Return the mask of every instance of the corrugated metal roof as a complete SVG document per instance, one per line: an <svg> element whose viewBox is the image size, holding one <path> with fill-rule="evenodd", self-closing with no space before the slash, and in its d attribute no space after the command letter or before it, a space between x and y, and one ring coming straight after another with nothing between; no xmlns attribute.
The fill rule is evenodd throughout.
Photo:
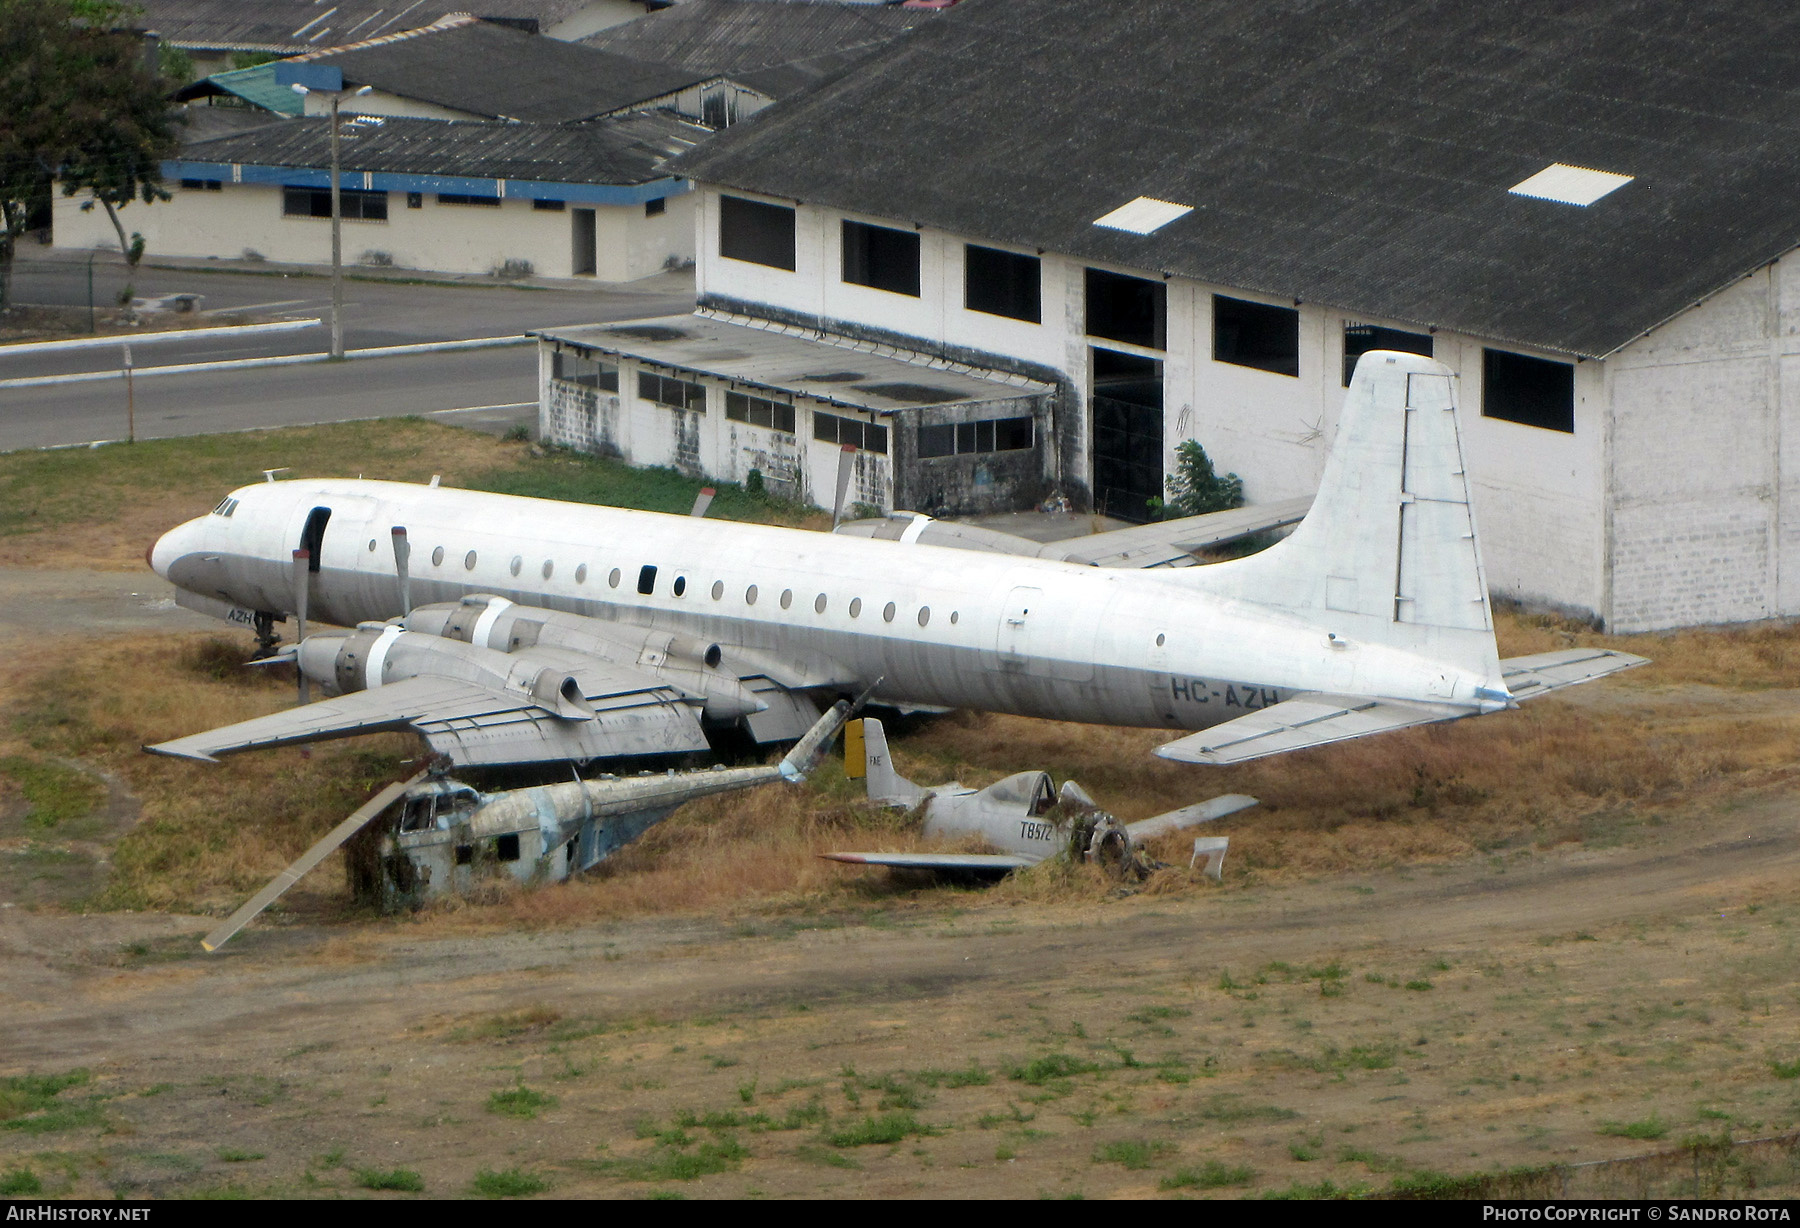
<svg viewBox="0 0 1800 1228"><path fill-rule="evenodd" d="M726 75L772 96L787 96L860 61L909 29L936 18L935 11L802 0L690 0L588 37L581 42L640 60L676 66L709 76Z"/></svg>
<svg viewBox="0 0 1800 1228"><path fill-rule="evenodd" d="M378 124L345 124L340 153L342 170L588 184L637 184L664 177L663 162L709 133L665 114L637 114L576 125L552 125L382 117ZM318 169L329 166L329 120L321 116L275 122L254 130L190 143L182 151L184 161Z"/></svg>
<svg viewBox="0 0 1800 1228"><path fill-rule="evenodd" d="M866 66L721 134L676 166L691 178L1092 260L1578 355L1605 355L1800 244L1800 8L1785 0L1527 0L1497 5L1444 0L1214 0L967 0L911 32ZM1512 194L1507 189L1553 162L1632 173L1634 182L1582 209ZM1093 226L1093 220L1138 195L1193 204L1195 211L1146 236Z"/></svg>
<svg viewBox="0 0 1800 1228"><path fill-rule="evenodd" d="M203 86L209 83L217 89L244 99L271 112L291 117L303 114L304 100L289 87L278 84L275 78L275 64L268 64L214 74L202 82L181 91L182 98L198 96Z"/></svg>
<svg viewBox="0 0 1800 1228"><path fill-rule="evenodd" d="M886 347L831 343L784 329L704 315L676 315L590 327L539 332L539 336L608 354L629 356L675 370L692 371L762 389L799 394L828 403L883 414L930 405L999 401L1054 392L1051 386L1008 375L937 363L907 361Z"/></svg>
<svg viewBox="0 0 1800 1228"><path fill-rule="evenodd" d="M290 54L327 48L427 24L450 14L475 12L475 16L535 19L544 30L586 6L587 0L338 0L326 4L301 0L138 0L143 27L157 31L163 40L179 46L210 49L269 51Z"/></svg>

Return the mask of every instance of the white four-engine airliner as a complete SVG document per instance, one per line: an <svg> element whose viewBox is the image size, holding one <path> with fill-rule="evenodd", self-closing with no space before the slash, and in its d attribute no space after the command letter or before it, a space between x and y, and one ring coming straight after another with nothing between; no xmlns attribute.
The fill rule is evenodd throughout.
<svg viewBox="0 0 1800 1228"><path fill-rule="evenodd" d="M1183 569L1131 570L922 544L914 532L891 541L370 480L275 480L235 490L210 514L174 528L148 554L185 604L246 625L308 614L357 631L315 634L291 650L302 672L334 697L150 749L197 757L381 729L412 728L460 763L501 763L703 748L703 724L742 723L760 740L798 736L817 715L812 697L876 687L875 702L980 709L1072 721L1187 731L1157 751L1168 759L1219 764L1430 722L1503 711L1522 699L1641 663L1641 658L1592 648L1499 660L1457 425L1453 374L1433 359L1375 351L1360 360L1312 509L1284 541L1243 559Z"/></svg>

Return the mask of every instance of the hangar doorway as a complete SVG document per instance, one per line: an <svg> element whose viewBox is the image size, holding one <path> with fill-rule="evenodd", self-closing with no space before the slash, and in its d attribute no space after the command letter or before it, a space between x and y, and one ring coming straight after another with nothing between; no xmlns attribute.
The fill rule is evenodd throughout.
<svg viewBox="0 0 1800 1228"><path fill-rule="evenodd" d="M572 275L595 275L597 268L596 210L577 208L571 211L572 221Z"/></svg>
<svg viewBox="0 0 1800 1228"><path fill-rule="evenodd" d="M1164 496L1163 453L1163 363L1158 360L1096 347L1090 348L1091 392L1091 430L1095 511L1121 519L1141 523L1153 519L1148 500Z"/></svg>

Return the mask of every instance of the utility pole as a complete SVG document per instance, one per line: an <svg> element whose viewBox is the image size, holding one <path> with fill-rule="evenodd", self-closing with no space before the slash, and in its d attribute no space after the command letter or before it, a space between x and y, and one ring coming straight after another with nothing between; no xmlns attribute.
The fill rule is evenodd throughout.
<svg viewBox="0 0 1800 1228"><path fill-rule="evenodd" d="M330 355L335 361L344 357L342 325L342 275L339 118L340 93L333 93L331 100L330 123L330 152L331 160L330 181L331 215L332 290Z"/></svg>
<svg viewBox="0 0 1800 1228"><path fill-rule="evenodd" d="M337 361L344 357L342 318L343 296L341 226L340 151L339 113L343 90L330 91L330 176L332 292L330 357ZM296 93L305 96L315 91L296 82L289 87ZM371 92L371 87L363 86L353 91L354 96L363 96Z"/></svg>

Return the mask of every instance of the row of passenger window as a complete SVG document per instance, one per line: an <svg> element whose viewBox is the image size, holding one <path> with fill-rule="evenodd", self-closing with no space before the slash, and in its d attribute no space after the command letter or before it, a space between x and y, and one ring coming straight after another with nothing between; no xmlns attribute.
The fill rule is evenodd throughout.
<svg viewBox="0 0 1800 1228"><path fill-rule="evenodd" d="M647 564L640 568L635 587L639 595L655 595L658 570L657 565ZM689 587L686 576L677 575L670 586L671 596L684 597ZM746 606L756 607L761 597L759 586L751 583L745 590L743 599ZM827 593L820 592L814 598L812 604L815 614L825 614L831 606ZM611 589L618 589L625 578L622 569L615 567L608 572L607 583ZM893 623L900 608L891 600L882 607L881 615L884 622ZM710 598L716 602L724 600L726 588L724 580L715 580L710 589ZM523 555L514 555L508 565L509 575L516 577L525 569ZM859 618L865 606L861 597L850 599L847 609L851 619ZM795 592L789 588L781 592L777 601L782 610L792 609ZM442 567L447 556L445 547L437 545L431 553L433 567ZM927 626L932 618L930 606L921 606L915 616L919 627ZM556 573L554 560L545 559L538 570L543 579L548 580ZM575 584L585 584L589 574L588 564L582 562L574 571ZM463 568L471 571L478 565L478 551L470 550L463 557ZM960 622L960 611L952 611L948 618L952 626ZM372 539L369 547L372 553L376 548L376 541Z"/></svg>

